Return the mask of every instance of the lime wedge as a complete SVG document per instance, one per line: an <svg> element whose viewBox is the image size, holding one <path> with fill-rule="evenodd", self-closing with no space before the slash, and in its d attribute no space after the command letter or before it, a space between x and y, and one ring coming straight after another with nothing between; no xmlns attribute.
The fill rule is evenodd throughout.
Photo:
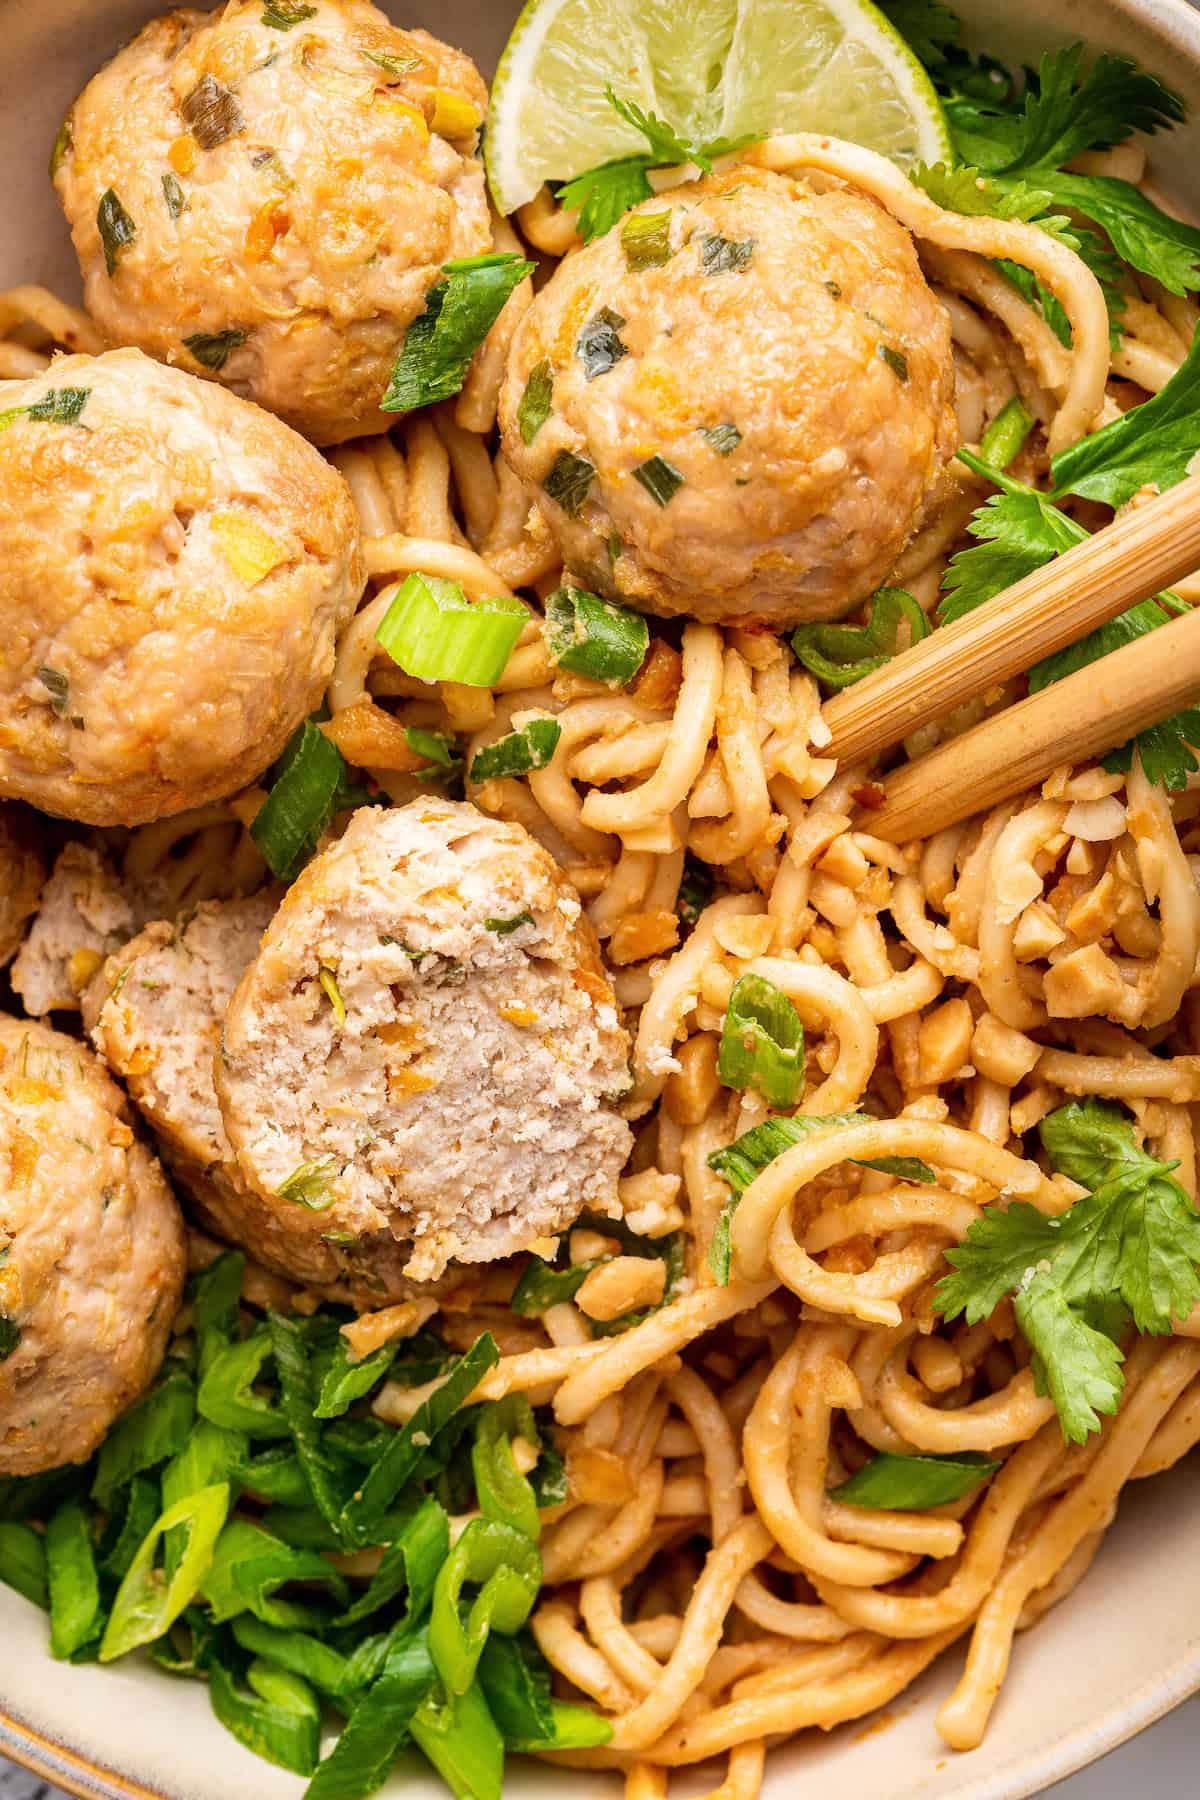
<svg viewBox="0 0 1200 1800"><path fill-rule="evenodd" d="M605 87L655 113L692 141L792 131L820 131L868 146L903 164L944 159L951 154L946 126L933 86L913 52L870 0L693 0L684 8L675 0L528 0L501 57L492 90L485 154L494 200L505 214L532 198L545 180L565 180L610 159L646 151L646 143L606 102Z"/></svg>

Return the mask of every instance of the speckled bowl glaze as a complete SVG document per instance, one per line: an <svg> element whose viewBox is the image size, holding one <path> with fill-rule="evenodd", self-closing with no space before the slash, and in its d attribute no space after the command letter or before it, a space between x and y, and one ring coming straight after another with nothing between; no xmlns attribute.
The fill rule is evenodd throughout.
<svg viewBox="0 0 1200 1800"><path fill-rule="evenodd" d="M1200 1566L1192 1464L1128 1491L1117 1522L1084 1585L1016 1645L1012 1669L983 1747L963 1757L947 1750L933 1727L934 1708L953 1685L962 1650L953 1651L881 1718L818 1734L772 1754L765 1789L767 1800L837 1795L856 1800L1021 1800L1082 1768L1200 1689ZM203 1689L131 1659L110 1670L55 1664L47 1652L44 1614L0 1586L0 1751L70 1792L98 1800L296 1800L303 1783L248 1754L215 1722ZM46 176L46 158L62 114L88 77L164 0L0 0L0 287L30 280L77 292L74 258ZM1154 173L1163 189L1200 214L1200 15L1182 0L954 0L975 41L1011 63L1034 59L1039 48L1072 40L1134 56L1185 94L1191 121L1154 145ZM516 8L507 0L439 0L439 5L382 1L400 23L425 26L472 53L485 72L494 66ZM573 1800L619 1795L618 1781L513 1763L508 1782L513 1800L549 1800L568 1788ZM445 1791L424 1764L399 1768L385 1794L415 1800L444 1800Z"/></svg>

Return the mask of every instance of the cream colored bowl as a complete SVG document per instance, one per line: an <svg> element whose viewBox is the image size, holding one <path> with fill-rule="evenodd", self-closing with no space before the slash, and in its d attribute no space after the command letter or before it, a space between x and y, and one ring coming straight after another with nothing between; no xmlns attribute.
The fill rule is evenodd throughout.
<svg viewBox="0 0 1200 1800"><path fill-rule="evenodd" d="M1013 1667L983 1747L963 1757L947 1750L933 1728L933 1711L952 1685L962 1651L953 1651L882 1717L810 1737L771 1756L766 1800L835 1795L863 1800L1021 1800L1090 1763L1200 1688L1200 1531L1193 1464L1128 1491L1118 1521L1084 1586L1016 1645ZM0 1585L0 1751L75 1793L105 1800L296 1800L304 1784L244 1751L215 1721L203 1688L132 1660L110 1670L54 1664L46 1651L45 1615ZM35 280L75 293L74 261L46 174L47 154L62 115L87 78L164 0L0 0L0 287ZM988 46L1008 64L1035 59L1039 48L1083 37L1091 46L1130 54L1184 93L1192 122L1156 142L1155 173L1163 188L1200 214L1200 16L1183 0L955 0L977 47ZM421 24L472 52L485 70L493 67L516 9L508 0L447 0L410 7L383 0L402 24ZM569 1792L580 1800L619 1795L619 1782L513 1763L508 1791L524 1800ZM445 1789L424 1764L399 1771L385 1794L416 1800L445 1800Z"/></svg>

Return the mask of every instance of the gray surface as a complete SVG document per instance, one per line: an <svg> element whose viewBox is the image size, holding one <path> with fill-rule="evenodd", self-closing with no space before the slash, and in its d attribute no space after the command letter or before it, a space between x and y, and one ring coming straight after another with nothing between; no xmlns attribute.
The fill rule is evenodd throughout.
<svg viewBox="0 0 1200 1800"><path fill-rule="evenodd" d="M1079 1775L1046 1791L1046 1800L1131 1800L1175 1800L1194 1791L1196 1748L1200 1738L1200 1696L1195 1697L1127 1745ZM59 1800L59 1791L0 1760L0 1800Z"/></svg>

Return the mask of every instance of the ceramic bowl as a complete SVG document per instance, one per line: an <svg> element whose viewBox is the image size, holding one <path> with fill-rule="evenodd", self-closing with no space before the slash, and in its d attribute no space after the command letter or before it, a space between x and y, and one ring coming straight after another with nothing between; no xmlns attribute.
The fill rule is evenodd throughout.
<svg viewBox="0 0 1200 1800"><path fill-rule="evenodd" d="M837 1795L865 1800L1022 1800L1090 1763L1200 1688L1200 1560L1196 1553L1195 1464L1129 1490L1100 1556L1080 1589L1016 1644L1012 1668L983 1747L965 1756L948 1751L934 1730L933 1711L955 1681L962 1651L950 1654L881 1717L819 1734L772 1753L765 1800ZM244 1751L213 1718L204 1689L131 1659L110 1670L53 1663L47 1652L44 1614L0 1585L0 1751L87 1800L298 1800L303 1783ZM33 280L76 294L75 260L45 173L48 151L63 113L93 71L166 0L0 0L0 287ZM1200 16L1183 0L954 0L976 47L990 47L1008 64L1035 59L1039 49L1077 39L1134 57L1184 94L1191 122L1154 143L1153 172L1163 191L1200 216ZM485 71L492 70L516 10L510 0L439 0L437 4L383 2L402 24L421 24L471 52ZM513 1800L539 1800L564 1791L562 1772L514 1762L507 1786ZM399 1768L385 1794L413 1800L445 1800L445 1790L425 1765ZM572 1800L619 1796L618 1778L571 1776Z"/></svg>

